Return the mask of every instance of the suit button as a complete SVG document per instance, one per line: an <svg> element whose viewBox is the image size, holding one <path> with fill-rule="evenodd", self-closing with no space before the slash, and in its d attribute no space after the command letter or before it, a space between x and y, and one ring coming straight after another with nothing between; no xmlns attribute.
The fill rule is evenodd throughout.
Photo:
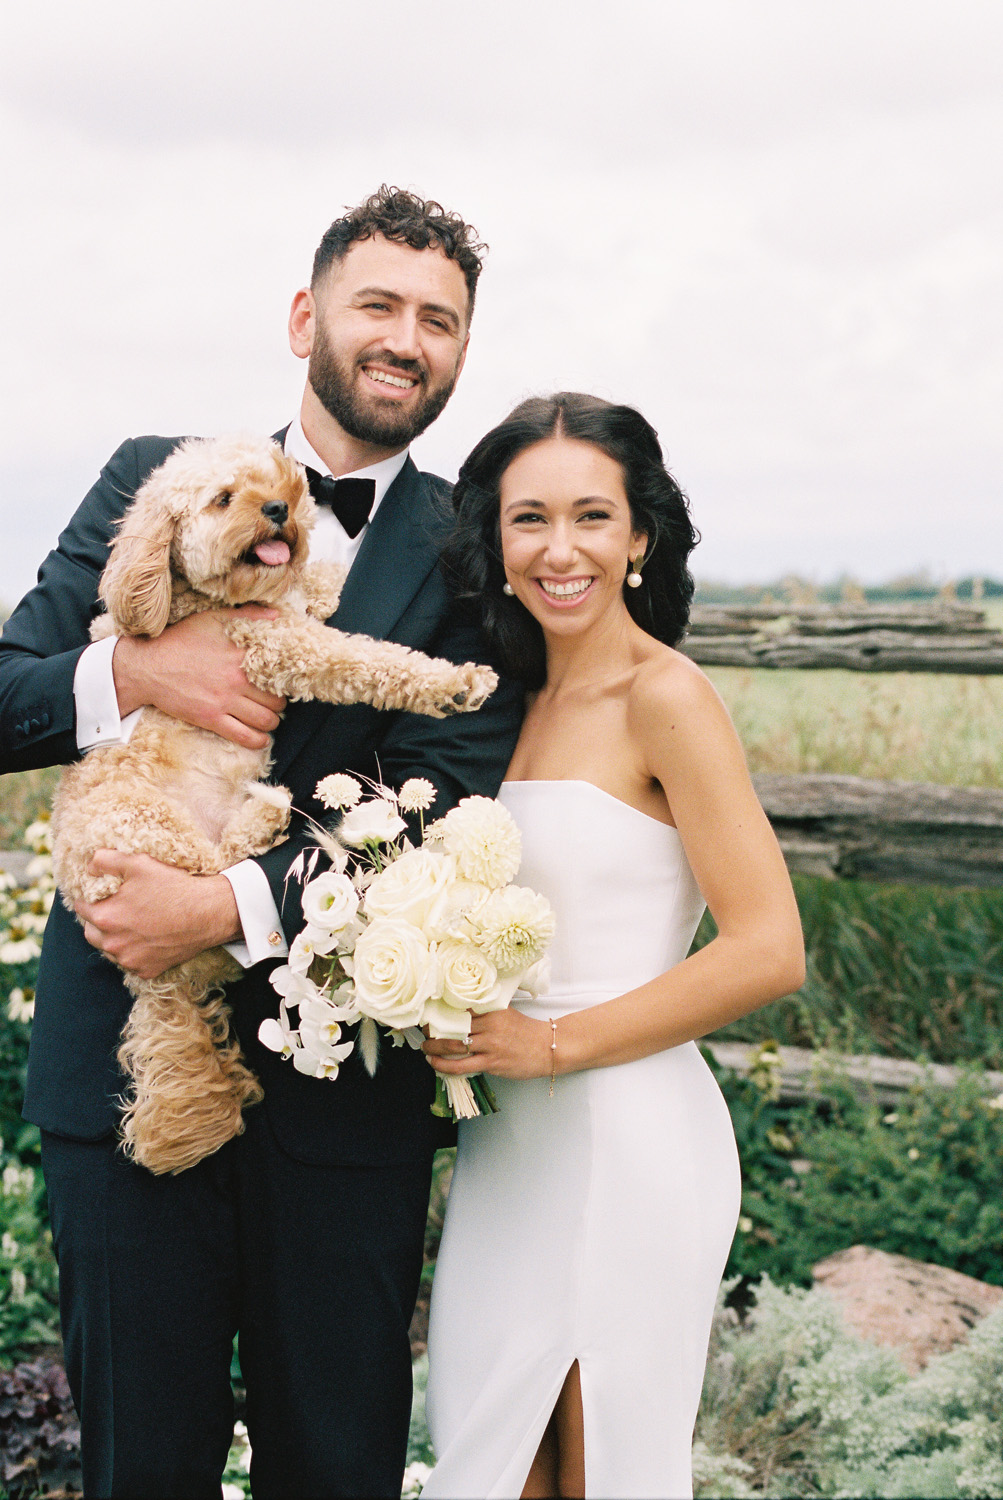
<svg viewBox="0 0 1003 1500"><path fill-rule="evenodd" d="M16 723L14 726L14 732L17 737L23 738L26 734L26 730L24 725L20 723Z"/></svg>
<svg viewBox="0 0 1003 1500"><path fill-rule="evenodd" d="M37 719L31 719L29 722L29 733L34 733L41 728L40 721Z"/></svg>
<svg viewBox="0 0 1003 1500"><path fill-rule="evenodd" d="M47 712L43 712L40 719L40 724L43 729L48 728L50 723L50 717Z"/></svg>

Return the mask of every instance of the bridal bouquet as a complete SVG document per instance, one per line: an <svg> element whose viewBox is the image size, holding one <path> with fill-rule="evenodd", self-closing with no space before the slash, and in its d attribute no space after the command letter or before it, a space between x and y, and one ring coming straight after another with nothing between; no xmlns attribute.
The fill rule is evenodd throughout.
<svg viewBox="0 0 1003 1500"><path fill-rule="evenodd" d="M425 1027L431 1037L468 1041L472 1014L506 1008L519 988L534 996L547 988L547 962L543 956L554 931L554 917L546 898L513 883L521 858L520 832L506 809L493 799L473 795L426 829L423 817L436 796L432 784L421 777L408 780L397 795L378 784L366 799L358 779L337 773L319 782L316 795L328 807L344 814L333 837L318 829L318 845L331 857L331 869L311 878L321 851L300 855L290 873L304 882L302 905L307 924L293 941L287 961L270 976L280 998L279 1017L262 1022L258 1038L308 1076L332 1079L357 1044L370 1076L378 1064L381 1026L395 1044L420 1047ZM459 1119L496 1109L484 1077L438 1076L435 1113ZM422 841L417 848L409 841L401 811L420 815Z"/></svg>

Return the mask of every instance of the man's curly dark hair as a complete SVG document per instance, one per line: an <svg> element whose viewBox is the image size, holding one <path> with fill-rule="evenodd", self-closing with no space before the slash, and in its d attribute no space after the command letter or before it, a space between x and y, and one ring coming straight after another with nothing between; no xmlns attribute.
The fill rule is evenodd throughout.
<svg viewBox="0 0 1003 1500"><path fill-rule="evenodd" d="M477 231L457 214L445 210L436 200L424 200L408 190L383 184L376 192L331 224L321 240L314 257L311 284L314 289L334 261L342 259L352 244L371 238L375 234L418 250L438 248L459 266L465 277L468 294L468 322L473 310L476 288L487 246L478 240Z"/></svg>

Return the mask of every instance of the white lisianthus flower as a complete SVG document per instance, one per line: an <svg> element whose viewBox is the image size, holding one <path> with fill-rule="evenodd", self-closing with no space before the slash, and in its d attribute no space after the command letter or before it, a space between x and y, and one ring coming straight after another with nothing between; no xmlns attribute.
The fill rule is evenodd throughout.
<svg viewBox="0 0 1003 1500"><path fill-rule="evenodd" d="M400 818L395 804L384 798L373 798L347 812L337 831L340 841L352 847L361 847L368 843L385 843L391 841L400 833L406 830L406 823Z"/></svg>
<svg viewBox="0 0 1003 1500"><path fill-rule="evenodd" d="M329 809L338 810L352 808L358 804L362 795L362 787L359 781L346 773L335 773L324 778L316 784L315 793L318 800Z"/></svg>
<svg viewBox="0 0 1003 1500"><path fill-rule="evenodd" d="M405 812L427 811L436 799L437 793L433 784L425 778L409 778L402 786L398 795L398 805Z"/></svg>
<svg viewBox="0 0 1003 1500"><path fill-rule="evenodd" d="M438 955L442 973L442 1000L450 1006L480 1014L508 1007L517 986L517 976L500 980L496 967L487 954L471 943L455 939L449 939L438 945Z"/></svg>
<svg viewBox="0 0 1003 1500"><path fill-rule="evenodd" d="M440 990L440 973L436 955L419 929L401 918L381 917L372 921L357 941L352 961L353 984L355 1004L362 1013L390 1027L401 1029L420 1023L425 1001Z"/></svg>
<svg viewBox="0 0 1003 1500"><path fill-rule="evenodd" d="M387 866L373 878L366 891L366 910L370 918L398 917L423 928L430 911L442 895L455 875L455 862L448 856L421 848L407 851Z"/></svg>
<svg viewBox="0 0 1003 1500"><path fill-rule="evenodd" d="M468 1042L470 1037L471 1012L464 1010L459 1010L445 1002L441 997L433 996L426 1001L421 1024L428 1026L430 1038Z"/></svg>
<svg viewBox="0 0 1003 1500"><path fill-rule="evenodd" d="M350 879L344 874L326 871L303 887L302 908L309 926L334 934L340 934L353 923L359 904L359 895Z"/></svg>
<svg viewBox="0 0 1003 1500"><path fill-rule="evenodd" d="M445 849L456 857L458 873L464 878L496 888L506 885L517 873L521 858L521 837L517 826L508 811L496 800L480 796L464 798L444 819L443 842Z"/></svg>
<svg viewBox="0 0 1003 1500"><path fill-rule="evenodd" d="M512 885L492 893L471 918L475 940L491 957L501 974L523 973L541 958L554 933L555 921L549 902L531 889Z"/></svg>

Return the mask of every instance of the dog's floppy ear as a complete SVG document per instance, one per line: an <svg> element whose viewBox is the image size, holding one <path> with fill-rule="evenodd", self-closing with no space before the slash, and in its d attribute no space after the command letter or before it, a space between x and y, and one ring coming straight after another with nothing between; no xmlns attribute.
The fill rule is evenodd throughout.
<svg viewBox="0 0 1003 1500"><path fill-rule="evenodd" d="M155 636L160 634L168 623L172 592L170 563L176 520L167 503L167 489L156 472L141 488L122 520L99 585L99 594L118 629L125 634Z"/></svg>

